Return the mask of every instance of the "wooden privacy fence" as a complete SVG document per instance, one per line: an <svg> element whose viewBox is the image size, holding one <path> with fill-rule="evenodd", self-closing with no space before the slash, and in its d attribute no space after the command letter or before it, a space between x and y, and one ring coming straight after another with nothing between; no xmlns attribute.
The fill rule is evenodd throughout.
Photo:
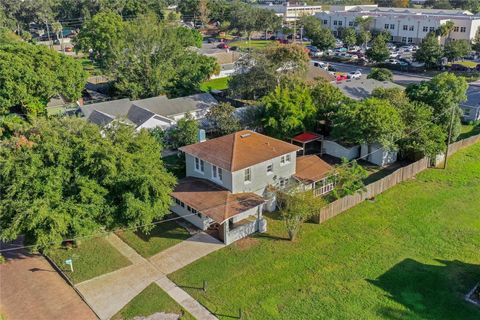
<svg viewBox="0 0 480 320"><path fill-rule="evenodd" d="M417 174L429 167L430 161L427 157L395 171L391 174L381 179L366 186L366 190L362 192L358 192L353 195L350 195L337 200L322 208L318 216L315 220L319 223L322 223L353 207L367 199L373 198L374 197L389 189L399 183L412 178ZM476 135L456 142L449 145L449 155L453 154L461 149L480 141L480 135Z"/></svg>

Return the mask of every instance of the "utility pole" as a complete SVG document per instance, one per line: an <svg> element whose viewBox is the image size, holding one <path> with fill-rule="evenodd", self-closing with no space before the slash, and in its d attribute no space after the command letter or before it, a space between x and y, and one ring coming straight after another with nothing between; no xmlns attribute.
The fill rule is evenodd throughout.
<svg viewBox="0 0 480 320"><path fill-rule="evenodd" d="M49 43L49 47L52 48L51 38L50 33L48 22L48 20L45 20L45 22L47 30L48 39Z"/></svg>
<svg viewBox="0 0 480 320"><path fill-rule="evenodd" d="M452 110L451 114L449 130L447 143L445 155L444 164L443 170L447 168L448 155L449 151L449 146L451 142L451 138L453 129L455 112L455 105L452 105Z"/></svg>

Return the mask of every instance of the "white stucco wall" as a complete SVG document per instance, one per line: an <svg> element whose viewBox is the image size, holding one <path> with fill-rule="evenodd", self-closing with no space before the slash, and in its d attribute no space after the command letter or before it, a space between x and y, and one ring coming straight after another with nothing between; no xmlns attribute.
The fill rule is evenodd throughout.
<svg viewBox="0 0 480 320"><path fill-rule="evenodd" d="M193 214L187 210L187 206L185 203L185 208L179 205L174 202L171 208L172 211L197 227L202 230L206 230L208 227L213 221L211 218L201 215L202 216L201 218L196 215Z"/></svg>
<svg viewBox="0 0 480 320"><path fill-rule="evenodd" d="M222 181L213 178L213 164L204 161L204 173L200 172L195 169L195 157L189 154L185 154L186 166L186 176L201 178L209 180L231 191L232 191L232 172L222 169L223 173L223 177Z"/></svg>
<svg viewBox="0 0 480 320"><path fill-rule="evenodd" d="M370 155L368 149L369 149L367 144L363 144L361 147L361 157L365 160L372 163L382 167L393 163L397 161L397 151L388 151L384 149L378 144L372 144L370 150Z"/></svg>

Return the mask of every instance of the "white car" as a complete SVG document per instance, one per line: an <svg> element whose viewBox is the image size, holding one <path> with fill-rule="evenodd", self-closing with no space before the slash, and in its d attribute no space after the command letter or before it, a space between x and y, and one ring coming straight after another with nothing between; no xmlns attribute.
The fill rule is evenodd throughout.
<svg viewBox="0 0 480 320"><path fill-rule="evenodd" d="M347 76L348 79L360 79L362 75L362 74L358 69L357 71L351 72L348 73Z"/></svg>
<svg viewBox="0 0 480 320"><path fill-rule="evenodd" d="M310 62L312 63L314 67L319 67L319 68L327 70L328 68L328 64L327 64L323 62L313 60L313 61Z"/></svg>

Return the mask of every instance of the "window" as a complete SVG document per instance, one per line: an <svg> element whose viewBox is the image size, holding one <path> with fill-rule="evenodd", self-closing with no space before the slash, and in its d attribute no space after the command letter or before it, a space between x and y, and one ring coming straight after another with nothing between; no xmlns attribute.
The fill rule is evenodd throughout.
<svg viewBox="0 0 480 320"><path fill-rule="evenodd" d="M223 169L218 167L214 165L212 165L212 176L213 178L218 180L223 181Z"/></svg>
<svg viewBox="0 0 480 320"><path fill-rule="evenodd" d="M409 31L414 31L414 25L410 25L409 27Z"/></svg>
<svg viewBox="0 0 480 320"><path fill-rule="evenodd" d="M403 30L406 31L408 30L408 25L403 25Z"/></svg>
<svg viewBox="0 0 480 320"><path fill-rule="evenodd" d="M273 172L273 164L269 164L267 167L267 174L272 174Z"/></svg>
<svg viewBox="0 0 480 320"><path fill-rule="evenodd" d="M435 31L435 27L429 27L429 31L431 32Z"/></svg>
<svg viewBox="0 0 480 320"><path fill-rule="evenodd" d="M471 109L469 108L465 108L464 110L464 114L462 115L466 116L470 116L470 113Z"/></svg>
<svg viewBox="0 0 480 320"><path fill-rule="evenodd" d="M280 159L280 164L283 165L285 164L285 156L282 156Z"/></svg>
<svg viewBox="0 0 480 320"><path fill-rule="evenodd" d="M353 21L349 21L349 26L352 27L354 26L354 22Z"/></svg>
<svg viewBox="0 0 480 320"><path fill-rule="evenodd" d="M185 203L181 202L180 203L181 207L185 208Z"/></svg>
<svg viewBox="0 0 480 320"><path fill-rule="evenodd" d="M414 42L413 41L413 38L409 37L407 42L410 43Z"/></svg>
<svg viewBox="0 0 480 320"><path fill-rule="evenodd" d="M334 20L333 22L333 26L334 24L336 27L337 23L337 20Z"/></svg>
<svg viewBox="0 0 480 320"><path fill-rule="evenodd" d="M395 25L394 24L390 24L390 29L393 30L395 29Z"/></svg>
<svg viewBox="0 0 480 320"><path fill-rule="evenodd" d="M402 42L405 43L406 41L406 37L402 37Z"/></svg>
<svg viewBox="0 0 480 320"><path fill-rule="evenodd" d="M280 188L284 188L287 184L287 179L285 178L280 178L279 180L279 184Z"/></svg>
<svg viewBox="0 0 480 320"><path fill-rule="evenodd" d="M196 157L195 158L195 170L200 172L203 173L204 171L204 161Z"/></svg>
<svg viewBox="0 0 480 320"><path fill-rule="evenodd" d="M464 33L465 31L466 33L466 27L461 27L460 30L460 32Z"/></svg>
<svg viewBox="0 0 480 320"><path fill-rule="evenodd" d="M423 32L428 32L428 27L427 26L423 26Z"/></svg>
<svg viewBox="0 0 480 320"><path fill-rule="evenodd" d="M326 25L328 24L328 20L323 20L323 24Z"/></svg>
<svg viewBox="0 0 480 320"><path fill-rule="evenodd" d="M287 155L286 156L286 162L289 163L290 163L291 159L291 155L289 154Z"/></svg>
<svg viewBox="0 0 480 320"><path fill-rule="evenodd" d="M174 197L175 202L177 205L181 205L181 201L175 198Z"/></svg>
<svg viewBox="0 0 480 320"><path fill-rule="evenodd" d="M385 24L385 28L384 26L385 29L389 29L389 24Z"/></svg>
<svg viewBox="0 0 480 320"><path fill-rule="evenodd" d="M343 22L342 21L338 21L338 25L341 26L343 25Z"/></svg>
<svg viewBox="0 0 480 320"><path fill-rule="evenodd" d="M251 182L251 168L247 168L246 170L245 168L244 175L244 182L247 183Z"/></svg>
<svg viewBox="0 0 480 320"><path fill-rule="evenodd" d="M457 26L456 25L453 29L454 32L458 32L459 31L459 27Z"/></svg>

